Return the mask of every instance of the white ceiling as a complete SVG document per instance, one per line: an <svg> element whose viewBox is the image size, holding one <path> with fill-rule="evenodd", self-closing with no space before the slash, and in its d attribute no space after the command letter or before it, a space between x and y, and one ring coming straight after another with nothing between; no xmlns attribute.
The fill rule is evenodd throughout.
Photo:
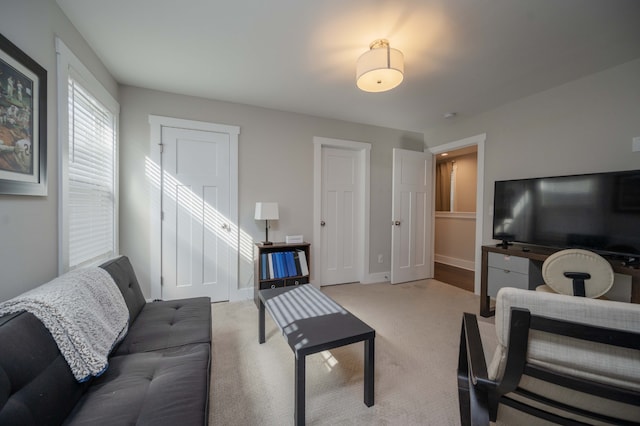
<svg viewBox="0 0 640 426"><path fill-rule="evenodd" d="M420 132L444 120L443 114L454 110L459 118L471 116L520 98L640 57L640 0L228 0L57 0L59 5L95 51L118 82L122 84L319 116ZM405 55L405 80L397 89L383 93L360 92L355 85L355 60L378 38L385 38Z"/></svg>

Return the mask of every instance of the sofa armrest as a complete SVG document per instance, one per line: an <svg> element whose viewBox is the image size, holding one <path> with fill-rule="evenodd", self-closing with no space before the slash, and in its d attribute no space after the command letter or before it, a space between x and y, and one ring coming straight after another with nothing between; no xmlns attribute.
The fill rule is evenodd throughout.
<svg viewBox="0 0 640 426"><path fill-rule="evenodd" d="M100 267L108 272L114 280L123 296L129 312L129 325L133 323L145 305L146 301L141 290L140 286L132 266L127 256L119 256L100 265Z"/></svg>

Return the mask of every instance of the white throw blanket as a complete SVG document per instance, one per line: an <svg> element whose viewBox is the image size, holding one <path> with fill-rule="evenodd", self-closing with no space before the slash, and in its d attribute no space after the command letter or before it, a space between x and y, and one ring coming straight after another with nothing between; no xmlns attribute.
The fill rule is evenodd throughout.
<svg viewBox="0 0 640 426"><path fill-rule="evenodd" d="M72 271L34 289L5 302L0 303L0 315L26 311L36 316L51 333L62 354L69 365L74 376L79 382L86 381L92 376L97 376L104 372L108 366L108 356L111 350L127 333L129 313L123 297L117 286L108 272L98 267Z"/></svg>

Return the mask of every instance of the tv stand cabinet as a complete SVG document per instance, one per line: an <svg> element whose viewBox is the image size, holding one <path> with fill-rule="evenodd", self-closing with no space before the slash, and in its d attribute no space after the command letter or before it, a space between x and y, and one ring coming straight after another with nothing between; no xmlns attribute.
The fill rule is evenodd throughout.
<svg viewBox="0 0 640 426"><path fill-rule="evenodd" d="M533 289L538 285L543 283L540 273L542 263L552 254L560 250L556 249L514 244L504 248L500 245L482 245L481 279L480 315L487 318L495 313L491 305L491 298L501 286L499 275L495 275L497 270L501 270L505 274L509 274L512 281L517 287ZM621 260L606 258L612 266L614 272L632 276L631 303L640 303L640 269L623 265Z"/></svg>

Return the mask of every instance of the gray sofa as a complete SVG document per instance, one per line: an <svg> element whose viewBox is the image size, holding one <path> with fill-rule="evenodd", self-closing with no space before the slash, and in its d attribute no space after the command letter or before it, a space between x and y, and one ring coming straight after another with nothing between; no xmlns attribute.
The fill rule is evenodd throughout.
<svg viewBox="0 0 640 426"><path fill-rule="evenodd" d="M24 312L0 317L0 425L176 425L208 425L208 409L211 357L211 309L209 297L146 303L128 257L121 256L101 265L113 278L124 297L129 313L129 330L125 338L110 352L108 369L101 375L83 383L76 381L50 333L34 315Z"/></svg>

